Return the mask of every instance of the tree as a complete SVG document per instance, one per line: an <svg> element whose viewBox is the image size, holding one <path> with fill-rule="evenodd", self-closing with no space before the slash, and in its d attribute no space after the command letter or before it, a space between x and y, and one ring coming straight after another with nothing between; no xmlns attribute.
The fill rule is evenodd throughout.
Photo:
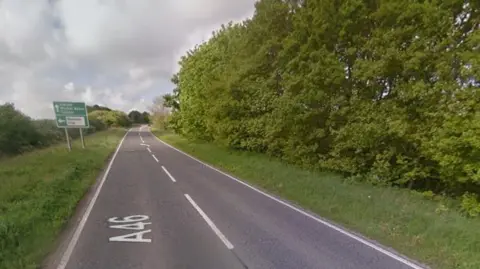
<svg viewBox="0 0 480 269"><path fill-rule="evenodd" d="M87 106L87 110L89 113L95 111L99 110L104 111L111 111L111 109L107 107L96 105L92 106Z"/></svg>
<svg viewBox="0 0 480 269"><path fill-rule="evenodd" d="M0 155L8 155L17 154L39 145L41 139L41 135L35 128L31 119L16 109L12 103L7 103L0 106Z"/></svg>
<svg viewBox="0 0 480 269"><path fill-rule="evenodd" d="M180 106L177 97L173 94L166 94L162 96L164 104L165 107L170 108L174 111L176 111L180 109Z"/></svg>
<svg viewBox="0 0 480 269"><path fill-rule="evenodd" d="M128 117L132 123L144 123L144 119L143 115L139 111L133 110L129 112Z"/></svg>
<svg viewBox="0 0 480 269"><path fill-rule="evenodd" d="M155 127L161 129L166 129L167 127L168 122L170 113L170 109L165 106L164 104L164 100L162 96L159 96L154 99L150 109L151 114L149 116L149 122Z"/></svg>
<svg viewBox="0 0 480 269"><path fill-rule="evenodd" d="M128 127L132 124L126 113L125 113L121 111L111 110L110 111L104 110L96 110L96 111L89 113L89 119L95 121L101 122L102 125L107 127Z"/></svg>
<svg viewBox="0 0 480 269"><path fill-rule="evenodd" d="M261 0L256 3L254 17L241 23L222 25L207 42L198 45L181 58L179 72L171 79L176 87L172 94L164 95L158 103L173 110L168 123L186 137L211 141L237 149L266 153L290 162L310 167L340 171L347 174L361 174L371 182L460 194L468 190L480 193L480 140L477 135L480 131L480 2L459 0L446 1L360 0L338 1L293 1Z"/></svg>
<svg viewBox="0 0 480 269"><path fill-rule="evenodd" d="M142 123L149 124L150 124L150 114L148 112L144 111L142 114Z"/></svg>

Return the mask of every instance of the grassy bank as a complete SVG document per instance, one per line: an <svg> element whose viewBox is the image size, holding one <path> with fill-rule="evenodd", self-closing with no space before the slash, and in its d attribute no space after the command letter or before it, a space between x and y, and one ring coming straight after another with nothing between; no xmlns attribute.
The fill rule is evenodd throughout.
<svg viewBox="0 0 480 269"><path fill-rule="evenodd" d="M87 149L81 149L80 141L74 141L72 152L67 152L66 145L60 145L32 152L0 161L0 269L36 269L48 251L52 246L59 232L73 212L78 202L95 180L98 174L104 166L108 157L114 150L125 133L125 129L112 129L85 137Z"/></svg>
<svg viewBox="0 0 480 269"><path fill-rule="evenodd" d="M378 241L412 258L427 264L433 268L450 269L480 269L480 256L477 252L480 248L480 219L469 219L452 209L448 200L437 201L427 199L420 194L405 190L372 186L350 181L332 173L306 171L259 154L233 151L210 144L189 141L176 135L156 133L162 140L219 168L251 183L287 199L322 216L339 223L346 227Z"/></svg>

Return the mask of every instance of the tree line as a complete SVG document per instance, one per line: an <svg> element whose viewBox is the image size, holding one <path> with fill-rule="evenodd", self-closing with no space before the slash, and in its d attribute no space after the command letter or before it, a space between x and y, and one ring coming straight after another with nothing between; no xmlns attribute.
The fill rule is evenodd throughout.
<svg viewBox="0 0 480 269"><path fill-rule="evenodd" d="M34 120L15 108L14 104L10 103L6 103L0 106L0 157L9 156L29 151L36 148L41 148L65 141L65 134L63 129L57 127L55 120L46 119ZM146 111L142 114L137 111L133 111L128 115L134 115L141 114L142 118L135 118L129 117L126 113L97 105L92 106L87 106L90 128L82 130L86 135L112 127L129 127L134 123L148 123L149 119L149 115ZM78 129L67 129L70 137L74 139L80 136Z"/></svg>
<svg viewBox="0 0 480 269"><path fill-rule="evenodd" d="M268 154L289 162L316 169L334 170L376 184L385 184L455 195L480 192L480 2L471 0L452 0L448 1L362 0L329 1L311 0L261 0L256 3L254 17L240 23L224 25L206 42L198 45L180 59L180 71L171 78L176 87L173 93L164 96L164 104L174 110L169 126L181 134L190 138L212 141L232 148Z"/></svg>

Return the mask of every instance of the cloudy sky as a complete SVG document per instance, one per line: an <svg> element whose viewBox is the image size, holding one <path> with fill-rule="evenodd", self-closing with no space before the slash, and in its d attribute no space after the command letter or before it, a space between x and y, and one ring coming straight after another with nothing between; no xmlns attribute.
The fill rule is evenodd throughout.
<svg viewBox="0 0 480 269"><path fill-rule="evenodd" d="M211 32L222 24L231 21L239 21L252 15L254 0L0 0L0 103L13 102L18 109L35 118L53 117L52 100L81 100L91 104L99 104L126 111L131 109L146 110L154 97L170 91L174 87L170 82L171 75L179 69L177 64L179 57L196 44L209 38Z"/></svg>

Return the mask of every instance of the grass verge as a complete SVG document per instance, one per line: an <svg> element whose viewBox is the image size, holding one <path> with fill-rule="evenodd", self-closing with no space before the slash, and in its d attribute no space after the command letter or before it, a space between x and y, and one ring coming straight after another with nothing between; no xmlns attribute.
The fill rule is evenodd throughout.
<svg viewBox="0 0 480 269"><path fill-rule="evenodd" d="M85 137L86 149L81 149L80 141L74 141L72 151L68 152L65 145L60 145L32 152L0 161L0 269L35 269L39 267L43 259L53 245L61 229L69 219L79 201L94 182L109 156L114 150L125 133L125 129L114 129L93 134Z"/></svg>
<svg viewBox="0 0 480 269"><path fill-rule="evenodd" d="M308 171L259 154L234 151L211 144L189 141L177 135L154 132L160 139L218 168L290 201L362 234L434 268L449 269L480 269L480 219L470 219L449 208L448 201L434 201L426 199L420 194L408 190L375 186L349 181L334 173Z"/></svg>

